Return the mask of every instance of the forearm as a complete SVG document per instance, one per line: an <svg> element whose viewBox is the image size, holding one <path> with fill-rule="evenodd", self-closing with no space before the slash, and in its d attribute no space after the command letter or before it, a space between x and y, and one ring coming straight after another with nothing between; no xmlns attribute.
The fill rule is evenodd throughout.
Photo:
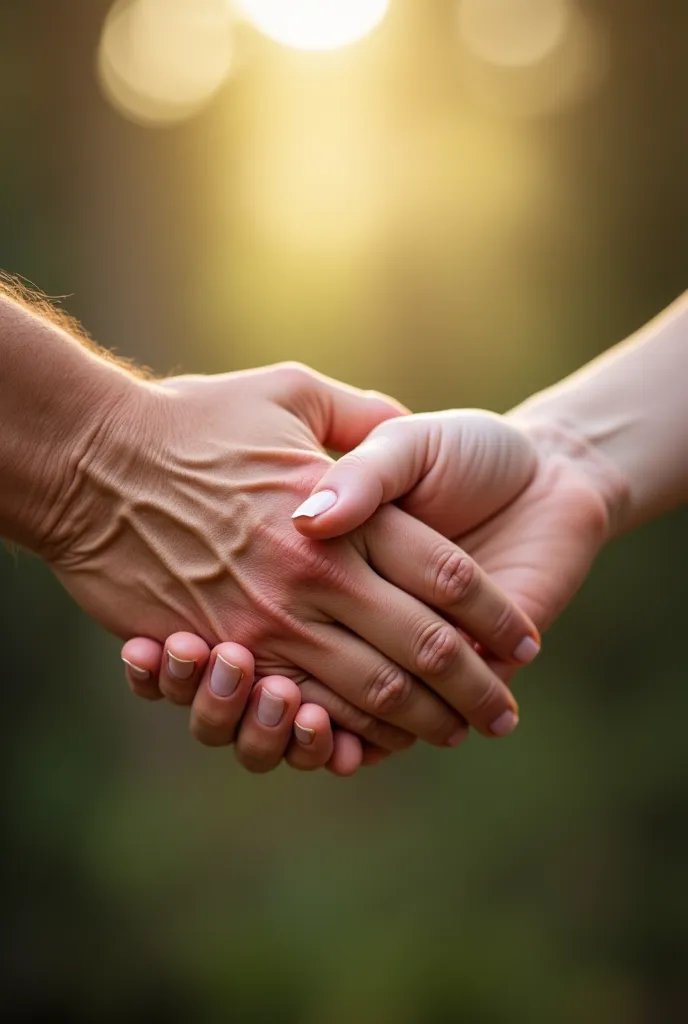
<svg viewBox="0 0 688 1024"><path fill-rule="evenodd" d="M688 500L688 296L687 292L662 314L629 339L562 382L530 399L513 412L513 416L522 422L545 425L568 432L590 446L596 473L601 473L604 460L617 474L613 532L624 532ZM619 480L625 483L625 494L620 495Z"/></svg>
<svg viewBox="0 0 688 1024"><path fill-rule="evenodd" d="M87 348L66 331L9 296L0 293L0 426L2 433L0 448L0 536L39 551L48 540L84 465L119 415L123 417L127 402L139 384L130 372Z"/></svg>

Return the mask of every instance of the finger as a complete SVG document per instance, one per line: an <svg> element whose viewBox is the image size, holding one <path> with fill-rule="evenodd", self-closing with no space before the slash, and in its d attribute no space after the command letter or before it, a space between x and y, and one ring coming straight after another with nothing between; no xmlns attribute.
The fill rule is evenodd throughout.
<svg viewBox="0 0 688 1024"><path fill-rule="evenodd" d="M197 635L185 632L180 632L169 636L165 644L159 675L159 685L161 693L174 704L189 706L194 698L200 677L206 665L210 652L208 645Z"/></svg>
<svg viewBox="0 0 688 1024"><path fill-rule="evenodd" d="M340 452L345 452L356 446L379 424L391 418L402 416L408 412L400 403L376 392L360 390L334 380L298 364L282 364L276 367L276 382L279 388L278 399L281 404L307 423L320 443L325 447Z"/></svg>
<svg viewBox="0 0 688 1024"><path fill-rule="evenodd" d="M190 720L190 729L195 738L204 745L215 747L231 744L235 738L237 728L249 700L254 680L254 661L250 652L239 644L225 642L217 646L213 651L193 701Z"/></svg>
<svg viewBox="0 0 688 1024"><path fill-rule="evenodd" d="M158 684L158 675L163 653L163 646L157 641L147 638L139 637L128 641L123 645L121 655L125 668L125 674L130 688L135 695L146 700L157 701L162 699Z"/></svg>
<svg viewBox="0 0 688 1024"><path fill-rule="evenodd" d="M513 665L495 658L483 655L484 659L492 671L506 684L510 686L513 679L518 672L518 668Z"/></svg>
<svg viewBox="0 0 688 1024"><path fill-rule="evenodd" d="M319 705L327 712L331 720L343 730L359 736L375 747L391 752L406 750L415 743L416 738L410 733L361 710L333 690L311 677L307 677L299 682L302 701Z"/></svg>
<svg viewBox="0 0 688 1024"><path fill-rule="evenodd" d="M363 749L360 739L351 733L337 730L334 734L334 749L333 754L327 766L328 771L339 777L349 777L354 775L363 762Z"/></svg>
<svg viewBox="0 0 688 1024"><path fill-rule="evenodd" d="M309 643L293 639L289 645L289 655L292 661L310 672L328 680L328 684L345 699L368 714L393 724L435 745L454 746L461 742L465 733L463 721L446 703L378 650L375 644L366 643L358 636L336 625L312 624ZM364 627L372 636L379 631L384 646L392 648L400 644L392 635L397 630L389 631L389 619L384 617L372 630L367 622ZM447 625L447 629L456 632Z"/></svg>
<svg viewBox="0 0 688 1024"><path fill-rule="evenodd" d="M486 736L502 735L507 721L515 728L518 721L518 708L512 693L452 625L414 598L398 589L368 570L366 586L357 585L353 592L332 591L324 597L322 607L336 621L364 640L387 659L378 667L378 675L359 675L367 689L365 709L377 714L388 709L396 714L388 719L432 742L446 745L461 725L456 714L449 713L449 707ZM333 686L333 677L321 670L321 675ZM348 699L356 702L356 697L336 686ZM352 661L349 641L346 652L347 662ZM361 699L360 684L357 695Z"/></svg>
<svg viewBox="0 0 688 1024"><path fill-rule="evenodd" d="M425 525L390 505L381 510L363 529L368 559L371 565L383 578L441 613L482 644L493 655L507 662L523 665L532 662L540 650L540 635L532 620L493 581L467 553Z"/></svg>
<svg viewBox="0 0 688 1024"><path fill-rule="evenodd" d="M292 738L292 726L301 702L299 687L292 680L281 676L270 676L261 680L253 689L248 706L235 740L235 753L240 764L253 773L265 773L277 767L285 754Z"/></svg>
<svg viewBox="0 0 688 1024"><path fill-rule="evenodd" d="M285 676L267 676L254 687L249 700L249 704L234 742L234 751L238 762L250 771L261 774L276 768L287 752L292 738L292 727L301 703L301 692L295 682Z"/></svg>
<svg viewBox="0 0 688 1024"><path fill-rule="evenodd" d="M348 532L364 523L381 504L391 502L410 491L426 475L435 431L416 418L391 423L376 430L355 449L331 466L319 480L315 490L296 510L292 517L299 532L309 537L330 538Z"/></svg>
<svg viewBox="0 0 688 1024"><path fill-rule="evenodd" d="M323 708L312 704L302 704L297 712L293 725L293 736L285 758L290 766L300 771L312 771L326 766L334 751L333 732L329 717Z"/></svg>

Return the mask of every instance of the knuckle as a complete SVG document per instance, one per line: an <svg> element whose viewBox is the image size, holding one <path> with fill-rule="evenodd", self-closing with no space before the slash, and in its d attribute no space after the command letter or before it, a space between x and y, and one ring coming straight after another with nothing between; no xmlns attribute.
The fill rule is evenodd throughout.
<svg viewBox="0 0 688 1024"><path fill-rule="evenodd" d="M486 680L484 684L473 696L473 698L467 708L466 715L472 718L479 718L485 715L489 712L494 713L495 706L502 703L502 684L498 681L496 677L492 676Z"/></svg>
<svg viewBox="0 0 688 1024"><path fill-rule="evenodd" d="M500 608L490 630L491 635L494 641L499 644L509 640L518 634L519 638L523 632L523 628L519 629L520 623L520 617L516 610L509 600L505 599Z"/></svg>
<svg viewBox="0 0 688 1024"><path fill-rule="evenodd" d="M401 711L408 704L413 692L414 684L410 676L393 663L384 663L375 672L368 686L365 698L366 708L374 714L379 715L388 715Z"/></svg>
<svg viewBox="0 0 688 1024"><path fill-rule="evenodd" d="M288 390L297 390L312 382L314 376L311 370L303 364L297 361L287 361L276 364L274 367L275 374L279 379L280 384Z"/></svg>
<svg viewBox="0 0 688 1024"><path fill-rule="evenodd" d="M434 569L434 578L433 582L435 602L440 605L465 603L474 599L480 586L480 576L475 563L467 554L457 549L445 549L440 554Z"/></svg>
<svg viewBox="0 0 688 1024"><path fill-rule="evenodd" d="M436 676L441 675L448 671L454 663L459 652L460 643L457 631L447 624L437 621L425 626L419 636L415 644L414 659L418 676Z"/></svg>

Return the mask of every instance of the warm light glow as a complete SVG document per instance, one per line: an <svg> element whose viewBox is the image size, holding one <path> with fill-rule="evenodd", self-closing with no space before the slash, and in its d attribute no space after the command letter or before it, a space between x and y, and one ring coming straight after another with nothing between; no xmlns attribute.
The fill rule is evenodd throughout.
<svg viewBox="0 0 688 1024"><path fill-rule="evenodd" d="M470 88L482 103L505 115L526 118L546 116L582 101L599 87L607 70L607 57L604 36L595 22L579 8L550 0L464 0L462 21L464 50L460 64L461 72ZM497 12L508 8L512 12L529 10L531 17L521 24L522 36L516 31L510 40L505 32L506 24L498 24ZM528 24L532 30L529 36L526 31Z"/></svg>
<svg viewBox="0 0 688 1024"><path fill-rule="evenodd" d="M525 67L541 61L551 54L561 43L567 31L571 9L567 0L460 0L459 13L459 26L464 42L478 57L493 64L512 67Z"/></svg>
<svg viewBox="0 0 688 1024"><path fill-rule="evenodd" d="M99 78L105 95L121 113L133 120L148 124L178 122L198 111L224 82L230 70L232 56L230 12L224 0L118 0L110 11L103 29L98 58Z"/></svg>
<svg viewBox="0 0 688 1024"><path fill-rule="evenodd" d="M303 50L327 50L342 47L352 43L371 32L383 19L389 6L389 0L236 0L239 11L259 30L268 37L284 45Z"/></svg>

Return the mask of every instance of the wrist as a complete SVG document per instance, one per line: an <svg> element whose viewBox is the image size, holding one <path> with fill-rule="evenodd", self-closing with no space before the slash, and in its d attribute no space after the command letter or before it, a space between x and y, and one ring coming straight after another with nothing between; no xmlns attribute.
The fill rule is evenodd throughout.
<svg viewBox="0 0 688 1024"><path fill-rule="evenodd" d="M514 413L526 422L544 425L552 435L558 433L571 437L579 458L602 493L609 508L613 533L625 532L688 502L688 417L684 385L688 371L688 293L635 334L565 380L529 400Z"/></svg>
<svg viewBox="0 0 688 1024"><path fill-rule="evenodd" d="M590 422L586 422L562 401L546 395L536 396L511 411L507 417L528 435L541 457L562 459L574 466L581 481L601 504L606 517L605 540L610 540L626 531L632 518L632 493L630 481L622 466L607 448L603 437Z"/></svg>
<svg viewBox="0 0 688 1024"><path fill-rule="evenodd" d="M35 447L28 488L21 515L21 528L14 538L49 562L68 557L93 517L112 515L107 499L116 478L132 466L147 417L147 396L151 386L118 367L103 361L96 369L80 382L69 402L69 423L63 417L63 409L55 418L55 431L46 438L44 429Z"/></svg>
<svg viewBox="0 0 688 1024"><path fill-rule="evenodd" d="M36 307L10 296L0 295L0 407L3 435L0 450L0 535L42 554L49 549L53 535L60 532L89 461L107 444L118 414L128 406L141 384L130 372L94 351L83 338L74 337L62 324L53 322L39 301Z"/></svg>

